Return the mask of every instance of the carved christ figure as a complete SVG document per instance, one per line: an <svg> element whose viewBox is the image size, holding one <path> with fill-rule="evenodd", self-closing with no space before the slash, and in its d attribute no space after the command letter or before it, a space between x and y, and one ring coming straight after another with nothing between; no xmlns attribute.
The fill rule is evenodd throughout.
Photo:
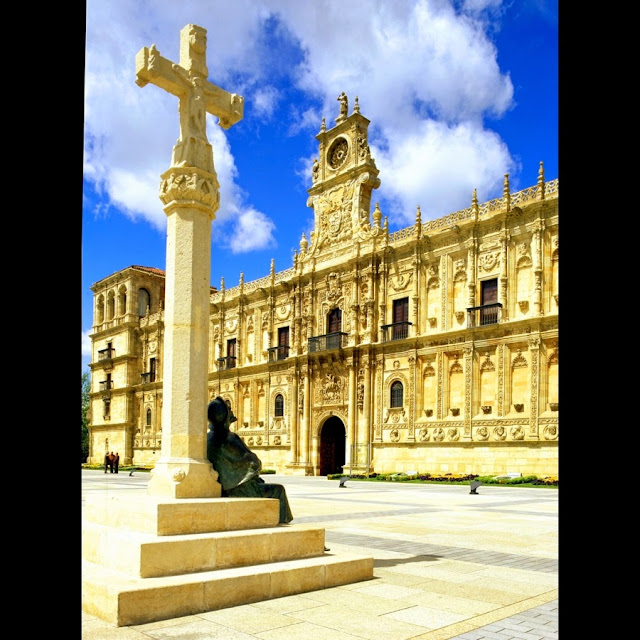
<svg viewBox="0 0 640 640"><path fill-rule="evenodd" d="M206 112L219 117L219 125L225 130L242 119L244 100L241 96L229 93L208 81L208 72L206 64L206 29L189 23L180 31L180 64L176 64L161 56L155 45L141 49L136 56L136 83L142 87L151 82L179 98L179 107L180 136L173 149L172 166L193 166L214 174L212 149L206 137Z"/></svg>

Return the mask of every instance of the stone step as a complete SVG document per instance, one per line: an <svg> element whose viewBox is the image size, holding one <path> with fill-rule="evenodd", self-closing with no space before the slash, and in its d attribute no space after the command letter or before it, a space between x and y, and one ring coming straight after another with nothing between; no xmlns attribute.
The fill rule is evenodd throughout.
<svg viewBox="0 0 640 640"><path fill-rule="evenodd" d="M279 524L279 503L278 499L260 498L230 498L174 499L158 498L144 494L130 495L100 491L85 497L82 516L84 521L109 526L127 531L134 531L163 536L222 531L228 531L274 527Z"/></svg>
<svg viewBox="0 0 640 640"><path fill-rule="evenodd" d="M85 612L117 626L135 625L200 613L348 584L373 579L373 558L353 554L340 556L325 554L321 557L292 560L173 576L138 578L86 561L82 561L82 607Z"/></svg>
<svg viewBox="0 0 640 640"><path fill-rule="evenodd" d="M311 525L287 526L241 531L229 531L167 536L160 536L132 531L126 531L84 521L82 540L82 558L86 561L136 577L145 578L184 574L321 556L324 552L325 530Z"/></svg>

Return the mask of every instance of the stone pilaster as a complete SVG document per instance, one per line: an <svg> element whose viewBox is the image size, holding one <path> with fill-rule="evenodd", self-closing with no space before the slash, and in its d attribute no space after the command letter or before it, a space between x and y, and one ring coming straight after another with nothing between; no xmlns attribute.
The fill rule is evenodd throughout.
<svg viewBox="0 0 640 640"><path fill-rule="evenodd" d="M356 396L357 388L355 364L353 358L347 358L348 376L348 426L347 445L345 449L345 464L349 465L351 461L351 448L355 443L356 405Z"/></svg>

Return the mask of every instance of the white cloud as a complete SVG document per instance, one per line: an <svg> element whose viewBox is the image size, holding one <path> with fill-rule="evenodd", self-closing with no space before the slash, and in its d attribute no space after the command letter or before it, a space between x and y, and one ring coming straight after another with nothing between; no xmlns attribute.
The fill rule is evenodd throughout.
<svg viewBox="0 0 640 640"><path fill-rule="evenodd" d="M233 253L242 253L257 249L263 249L274 245L273 231L275 230L275 226L273 222L262 213L252 208L248 208L243 211L237 216L233 236L230 241L230 246Z"/></svg>
<svg viewBox="0 0 640 640"><path fill-rule="evenodd" d="M415 220L416 206L420 205L423 220L433 219L470 206L473 189L477 187L479 200L488 199L487 194L501 186L504 174L510 172L514 166L506 147L497 135L465 123L453 126L426 120L416 130L412 136L390 137L388 151L372 147L372 153L378 166L383 166L386 186L384 193L393 204L390 211L383 211L383 215L392 215L396 222L411 225Z"/></svg>
<svg viewBox="0 0 640 640"><path fill-rule="evenodd" d="M280 98L280 93L274 86L268 86L257 89L252 96L252 105L257 116L268 118L273 115L275 109Z"/></svg>
<svg viewBox="0 0 640 640"><path fill-rule="evenodd" d="M89 336L92 330L87 330L82 332L81 339L81 353L82 357L91 357L91 341Z"/></svg>

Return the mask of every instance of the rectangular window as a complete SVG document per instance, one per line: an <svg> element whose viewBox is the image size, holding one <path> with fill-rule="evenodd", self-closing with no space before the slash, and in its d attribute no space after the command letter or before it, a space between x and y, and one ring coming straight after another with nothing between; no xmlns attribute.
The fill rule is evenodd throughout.
<svg viewBox="0 0 640 640"><path fill-rule="evenodd" d="M399 299L393 301L392 330L392 340L405 339L408 335L408 314L409 310L408 303L408 297Z"/></svg>
<svg viewBox="0 0 640 640"><path fill-rule="evenodd" d="M282 327L278 329L278 340L277 359L280 360L288 358L289 346L289 327Z"/></svg>
<svg viewBox="0 0 640 640"><path fill-rule="evenodd" d="M235 338L227 341L227 350L226 367L227 369L236 367L237 349L237 342Z"/></svg>
<svg viewBox="0 0 640 640"><path fill-rule="evenodd" d="M496 306L498 302L498 284L497 279L493 279L489 280L481 281L481 306L494 305L480 310L481 314L480 321L481 325L495 324L498 320L497 316L498 312L498 307Z"/></svg>
<svg viewBox="0 0 640 640"><path fill-rule="evenodd" d="M327 321L327 325L328 329L327 333L334 333L341 332L341 309L337 308L331 311L328 316Z"/></svg>
<svg viewBox="0 0 640 640"><path fill-rule="evenodd" d="M497 294L498 288L497 283L497 279L490 279L492 280L481 281L481 305L493 304L498 302L498 298Z"/></svg>
<svg viewBox="0 0 640 640"><path fill-rule="evenodd" d="M150 361L149 374L150 372L150 382L155 382L156 378L156 358L151 358Z"/></svg>

